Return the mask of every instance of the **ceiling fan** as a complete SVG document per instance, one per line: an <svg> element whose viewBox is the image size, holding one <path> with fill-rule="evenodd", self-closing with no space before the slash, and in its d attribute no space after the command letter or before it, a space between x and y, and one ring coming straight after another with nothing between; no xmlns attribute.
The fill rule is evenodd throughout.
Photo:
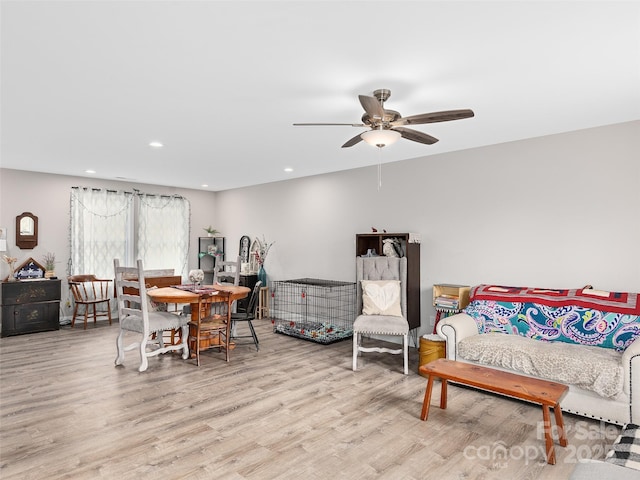
<svg viewBox="0 0 640 480"><path fill-rule="evenodd" d="M373 92L373 96L358 95L360 102L365 111L361 119L363 123L294 123L293 126L340 126L369 127L370 129L355 136L342 145L342 148L350 147L362 141L381 148L391 144L401 138L428 145L436 143L438 139L425 133L412 129L403 127L407 125L415 125L455 120L473 117L475 113L469 109L453 110L427 113L403 117L399 112L384 108L384 102L391 96L391 91L387 89L378 89Z"/></svg>

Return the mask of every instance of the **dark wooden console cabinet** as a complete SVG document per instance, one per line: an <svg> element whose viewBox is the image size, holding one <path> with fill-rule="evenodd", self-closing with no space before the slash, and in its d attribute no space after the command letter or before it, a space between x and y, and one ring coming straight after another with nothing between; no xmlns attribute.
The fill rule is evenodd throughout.
<svg viewBox="0 0 640 480"><path fill-rule="evenodd" d="M60 329L59 314L61 294L61 280L54 280L21 281L11 282L1 282L1 310L2 314L1 325L1 337Z"/></svg>

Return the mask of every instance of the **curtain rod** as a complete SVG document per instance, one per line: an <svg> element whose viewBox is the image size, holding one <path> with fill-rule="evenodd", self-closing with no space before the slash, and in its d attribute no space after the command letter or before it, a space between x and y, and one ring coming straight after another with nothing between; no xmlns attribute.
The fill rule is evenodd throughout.
<svg viewBox="0 0 640 480"><path fill-rule="evenodd" d="M151 197L172 198L176 198L183 199L184 197L180 195L176 194L171 195L163 194L154 194L141 192L141 191L133 188L134 192L127 191L123 191L124 194L133 195L146 196ZM84 187L72 186L71 189L80 189L96 191L102 191L102 188L90 187ZM119 190L103 189L109 193L117 193Z"/></svg>

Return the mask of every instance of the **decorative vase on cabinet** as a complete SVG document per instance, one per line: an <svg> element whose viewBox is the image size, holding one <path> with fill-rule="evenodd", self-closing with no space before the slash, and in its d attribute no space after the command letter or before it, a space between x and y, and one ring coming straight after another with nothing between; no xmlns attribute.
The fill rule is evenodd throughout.
<svg viewBox="0 0 640 480"><path fill-rule="evenodd" d="M258 276L258 280L262 282L262 287L266 287L267 285L267 275L263 265L260 265L257 275Z"/></svg>

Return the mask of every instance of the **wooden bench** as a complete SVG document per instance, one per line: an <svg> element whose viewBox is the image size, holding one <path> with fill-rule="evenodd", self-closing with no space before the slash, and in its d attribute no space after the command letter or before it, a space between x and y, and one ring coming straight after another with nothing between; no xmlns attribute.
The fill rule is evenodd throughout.
<svg viewBox="0 0 640 480"><path fill-rule="evenodd" d="M482 366L441 358L419 367L420 374L428 377L421 415L421 420L427 420L429 409L434 378L441 378L441 390L440 409L446 409L447 399L447 382L451 381L489 391L528 401L542 406L547 463L556 464L555 452L551 430L551 425L549 407L553 408L559 433L559 443L562 447L567 446L567 439L560 406L560 401L568 390L568 386L554 382L516 374Z"/></svg>

